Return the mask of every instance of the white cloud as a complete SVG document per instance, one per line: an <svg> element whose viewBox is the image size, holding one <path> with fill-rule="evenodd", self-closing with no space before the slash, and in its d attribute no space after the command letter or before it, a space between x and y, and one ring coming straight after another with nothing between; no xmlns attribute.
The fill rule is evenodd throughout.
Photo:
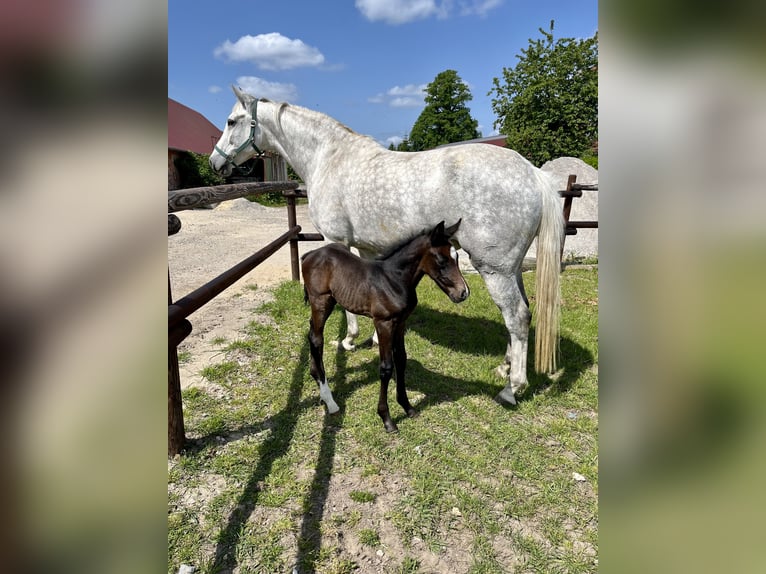
<svg viewBox="0 0 766 574"><path fill-rule="evenodd" d="M504 0L472 0L470 1L460 2L461 14L462 16L473 15L486 16L489 11L501 5Z"/></svg>
<svg viewBox="0 0 766 574"><path fill-rule="evenodd" d="M208 88L208 92L212 94L216 94L221 92L222 91L222 87L216 85L212 85Z"/></svg>
<svg viewBox="0 0 766 574"><path fill-rule="evenodd" d="M236 79L236 84L244 91L258 98L266 98L277 101L282 101L294 103L298 100L298 94L297 87L293 84L287 84L267 81L261 78L253 76L241 76Z"/></svg>
<svg viewBox="0 0 766 574"><path fill-rule="evenodd" d="M427 87L427 84L423 84L417 85L413 84L409 84L402 87L398 86L398 85L388 90L387 94L391 96L416 96L422 99L425 95L425 91Z"/></svg>
<svg viewBox="0 0 766 574"><path fill-rule="evenodd" d="M476 15L485 16L491 10L501 5L505 0L452 0L443 0L439 3L435 0L356 0L355 5L365 18L371 21L382 21L389 24L402 24L431 17L444 18L451 17L457 5L460 16Z"/></svg>
<svg viewBox="0 0 766 574"><path fill-rule="evenodd" d="M392 107L415 107L419 106L423 104L423 100L412 97L398 97L393 99L388 103Z"/></svg>
<svg viewBox="0 0 766 574"><path fill-rule="evenodd" d="M384 147L389 147L392 143L395 149L403 140L403 137L397 136L392 136L388 138L387 138L384 143Z"/></svg>
<svg viewBox="0 0 766 574"><path fill-rule="evenodd" d="M409 84L404 86L395 86L391 88L385 93L380 93L368 98L368 102L378 104L386 104L392 107L416 107L424 105L425 91L428 84Z"/></svg>
<svg viewBox="0 0 766 574"><path fill-rule="evenodd" d="M435 0L356 0L355 4L357 8L369 21L383 21L390 24L400 24L429 17L436 14L439 10L436 4Z"/></svg>
<svg viewBox="0 0 766 574"><path fill-rule="evenodd" d="M250 62L265 70L281 70L307 66L321 66L325 60L324 55L316 48L308 45L298 39L291 39L275 32L255 36L245 35L233 43L227 40L213 51L215 56L231 62Z"/></svg>

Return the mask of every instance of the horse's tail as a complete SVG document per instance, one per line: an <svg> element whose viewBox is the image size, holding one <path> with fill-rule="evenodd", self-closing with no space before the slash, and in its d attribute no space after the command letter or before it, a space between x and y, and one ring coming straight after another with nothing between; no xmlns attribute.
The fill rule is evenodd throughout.
<svg viewBox="0 0 766 574"><path fill-rule="evenodd" d="M542 202L543 212L537 239L536 276L536 323L535 346L535 370L540 373L556 371L559 342L560 288L561 248L565 230L561 203L552 178L548 173L539 171L538 176L542 184Z"/></svg>

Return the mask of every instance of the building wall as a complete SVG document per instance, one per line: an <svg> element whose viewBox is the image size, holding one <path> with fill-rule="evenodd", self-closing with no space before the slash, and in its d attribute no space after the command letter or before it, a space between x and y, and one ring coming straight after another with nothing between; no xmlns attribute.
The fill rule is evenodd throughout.
<svg viewBox="0 0 766 574"><path fill-rule="evenodd" d="M180 156L179 152L168 149L168 191L172 190L179 189L180 185L180 176L177 169L175 165L175 159Z"/></svg>

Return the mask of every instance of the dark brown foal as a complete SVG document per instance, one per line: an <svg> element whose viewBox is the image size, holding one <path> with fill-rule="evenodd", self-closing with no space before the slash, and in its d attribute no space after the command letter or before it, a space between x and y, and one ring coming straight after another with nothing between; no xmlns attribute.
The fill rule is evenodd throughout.
<svg viewBox="0 0 766 574"><path fill-rule="evenodd" d="M443 221L432 230L416 237L383 259L365 260L351 253L348 248L340 244L331 244L305 254L302 258L305 297L311 306L309 339L311 352L310 371L319 386L320 397L326 404L330 415L339 410L327 383L323 360L324 326L337 303L352 313L368 316L373 320L379 341L381 386L377 410L387 432L397 432L397 427L390 416L387 398L388 383L395 373L397 401L409 417L418 415L408 400L405 388L405 370L407 357L404 342L405 322L417 304L416 287L424 275L429 275L455 304L463 301L469 296L469 289L460 271L455 250L449 241L459 228L460 221L446 230Z"/></svg>

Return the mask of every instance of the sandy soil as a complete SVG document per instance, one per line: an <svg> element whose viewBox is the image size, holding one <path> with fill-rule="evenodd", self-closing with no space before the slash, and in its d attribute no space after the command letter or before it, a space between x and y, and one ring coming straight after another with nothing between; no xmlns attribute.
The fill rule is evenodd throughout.
<svg viewBox="0 0 766 574"><path fill-rule="evenodd" d="M286 207L265 207L244 199L239 199L222 203L214 209L203 209L183 211L176 214L182 222L181 232L168 238L168 262L173 299L179 299L263 247L288 229ZM252 311L270 298L269 289L275 285L291 278L289 247L285 246L254 270L188 318L193 326L192 332L179 346L179 353L187 353L191 357L180 364L182 388L202 383L201 369L222 359L220 347L212 343L217 339L235 340L247 324L254 319ZM298 205L297 210L297 221L304 233L317 232L308 217L308 205ZM325 242L300 243L300 254L316 248Z"/></svg>

